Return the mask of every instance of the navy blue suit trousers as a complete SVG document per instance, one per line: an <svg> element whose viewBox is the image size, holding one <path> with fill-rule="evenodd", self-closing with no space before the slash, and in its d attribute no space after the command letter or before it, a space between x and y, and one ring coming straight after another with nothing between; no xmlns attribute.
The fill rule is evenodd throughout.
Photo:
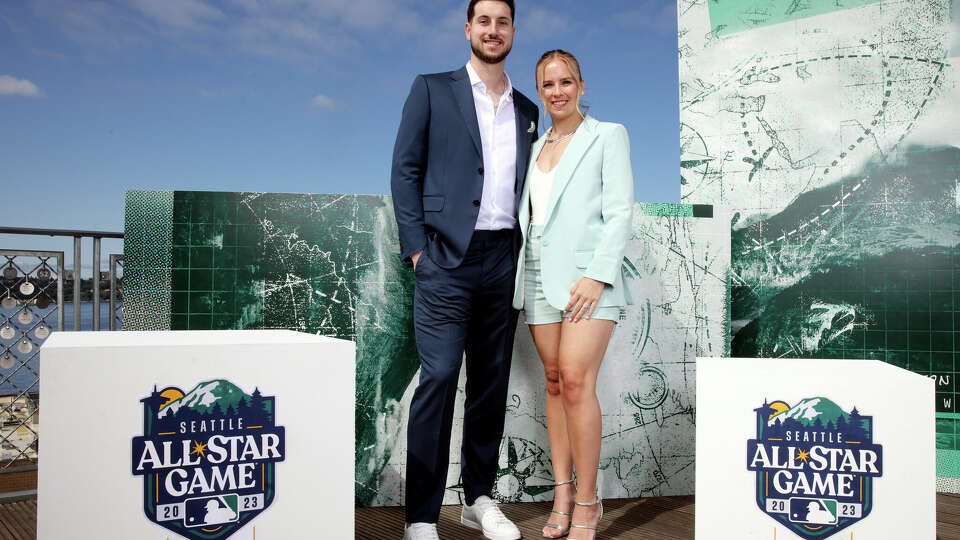
<svg viewBox="0 0 960 540"><path fill-rule="evenodd" d="M512 350L518 315L511 305L516 264L514 256L514 231L475 231L460 266L452 269L441 268L425 252L419 259L415 271L414 324L421 365L420 379L411 404L408 425L408 448L406 474L406 522L437 522L446 486L453 413L459 374L465 353L467 374L461 464L462 483L467 504L472 504L477 497L491 494L497 471L500 441L502 437Z"/></svg>

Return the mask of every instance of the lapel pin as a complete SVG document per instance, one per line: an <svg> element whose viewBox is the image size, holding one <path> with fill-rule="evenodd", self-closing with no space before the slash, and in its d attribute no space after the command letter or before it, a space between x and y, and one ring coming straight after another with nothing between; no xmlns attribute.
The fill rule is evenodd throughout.
<svg viewBox="0 0 960 540"><path fill-rule="evenodd" d="M534 122L532 120L530 123L530 126L527 131L529 133L534 133L536 130L536 126Z"/></svg>

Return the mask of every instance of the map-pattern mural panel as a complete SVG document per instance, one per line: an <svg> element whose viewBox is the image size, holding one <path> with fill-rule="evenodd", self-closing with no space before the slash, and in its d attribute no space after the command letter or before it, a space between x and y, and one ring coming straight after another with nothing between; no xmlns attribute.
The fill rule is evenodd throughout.
<svg viewBox="0 0 960 540"><path fill-rule="evenodd" d="M383 196L245 193L172 192L168 258L127 241L125 271L132 276L152 268L150 275L169 275L169 283L131 280L143 295L169 295L166 316L172 329L284 328L353 340L357 343L356 496L361 505L402 505L406 420L409 402L419 374L412 328L413 273L401 263L391 199ZM728 341L727 295L730 241L726 215L715 215L711 206L639 204L635 206L633 234L623 265L636 303L623 311L602 368L598 388L604 414L601 489L605 497L693 494L694 470L695 357L725 355ZM497 493L502 500L523 501L549 499L553 495L543 406L545 390L541 366L526 328L518 329ZM125 325L157 324L157 310L134 306L124 313ZM458 451L453 451L446 502L460 501ZM459 449L463 394L460 386L452 446ZM156 226L139 222L148 213L128 211L127 230ZM142 204L149 192L130 192L127 204ZM170 260L167 274L155 271L156 260Z"/></svg>
<svg viewBox="0 0 960 540"><path fill-rule="evenodd" d="M687 203L707 202L730 209L732 216L731 327L733 356L879 359L936 379L938 473L941 490L960 490L960 430L957 385L960 326L960 130L956 129L960 99L957 82L958 24L950 0L865 0L708 2L704 0L678 0L682 148L681 197Z"/></svg>

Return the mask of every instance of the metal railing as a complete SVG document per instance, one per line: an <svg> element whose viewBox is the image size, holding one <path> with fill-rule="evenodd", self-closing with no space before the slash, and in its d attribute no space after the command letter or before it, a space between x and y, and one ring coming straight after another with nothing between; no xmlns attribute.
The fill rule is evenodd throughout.
<svg viewBox="0 0 960 540"><path fill-rule="evenodd" d="M65 330L65 306L67 294L72 298L72 330L82 329L84 283L80 272L82 260L82 239L93 238L92 281L88 290L91 294L92 322L88 329L100 330L101 293L102 285L109 282L110 330L119 328L122 309L122 255L109 255L109 271L101 272L101 239L106 238L123 238L123 233L110 232L0 227L0 234L35 235L74 238L73 270L64 269L64 252L0 249L0 473L14 471L19 472L36 467L39 442L39 349L52 332ZM0 494L7 491L0 474Z"/></svg>
<svg viewBox="0 0 960 540"><path fill-rule="evenodd" d="M120 329L122 322L122 303L123 281L122 271L123 265L123 254L110 254L110 261L109 279L110 283L110 321L109 330L114 331Z"/></svg>
<svg viewBox="0 0 960 540"><path fill-rule="evenodd" d="M38 442L39 380L38 357L40 346L53 331L63 328L63 252L12 250L0 250L0 331L0 425L0 463L4 470L15 463L36 462Z"/></svg>
<svg viewBox="0 0 960 540"><path fill-rule="evenodd" d="M0 234L35 235L57 237L72 237L74 241L74 261L73 270L67 270L64 277L68 281L73 282L73 331L79 331L81 319L81 280L79 271L82 260L82 239L88 237L93 239L93 299L93 330L100 330L100 299L101 277L100 267L101 259L101 242L103 238L115 238L122 239L124 235L120 232L77 230L46 229L9 227L0 227Z"/></svg>

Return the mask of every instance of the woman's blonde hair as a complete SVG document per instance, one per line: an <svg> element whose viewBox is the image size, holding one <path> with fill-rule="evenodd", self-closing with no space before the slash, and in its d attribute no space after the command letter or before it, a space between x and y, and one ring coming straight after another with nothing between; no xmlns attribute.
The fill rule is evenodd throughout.
<svg viewBox="0 0 960 540"><path fill-rule="evenodd" d="M583 81L582 74L578 60L570 53L561 49L556 49L545 52L535 66L535 78L538 95L540 95L542 88L543 71L547 63L556 59L564 62L570 72L577 78L579 89L576 98L576 111L583 117L585 116L580 107L580 96L583 92ZM542 112L542 126L546 126L546 108Z"/></svg>

